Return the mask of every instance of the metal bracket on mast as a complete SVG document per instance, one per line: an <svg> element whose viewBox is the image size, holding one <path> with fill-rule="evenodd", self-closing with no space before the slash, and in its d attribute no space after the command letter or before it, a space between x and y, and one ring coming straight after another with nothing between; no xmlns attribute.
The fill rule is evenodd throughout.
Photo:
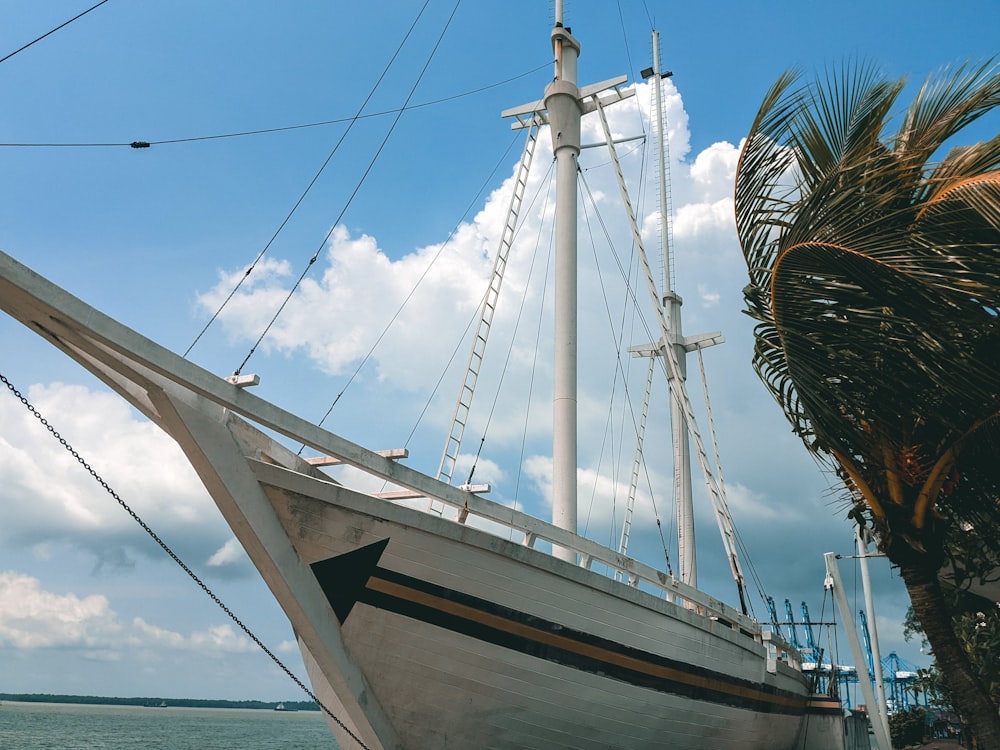
<svg viewBox="0 0 1000 750"><path fill-rule="evenodd" d="M612 94L600 99L601 106L606 106L631 97L635 94L634 89L621 89L622 85L628 82L628 78L625 74L617 77L579 88L578 101L582 115L597 110L597 103L592 97L609 90L613 90ZM545 124L549 122L544 98L505 110L500 114L504 118L515 118L511 124L511 129L521 129L537 124Z"/></svg>

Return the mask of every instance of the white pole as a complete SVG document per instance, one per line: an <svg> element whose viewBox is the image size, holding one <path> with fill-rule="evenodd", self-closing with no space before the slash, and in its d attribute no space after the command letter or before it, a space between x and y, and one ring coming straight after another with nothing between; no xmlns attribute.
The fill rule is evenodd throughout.
<svg viewBox="0 0 1000 750"><path fill-rule="evenodd" d="M860 525L856 525L856 541L860 562L862 582L868 623L869 639L871 644L876 692L883 722L886 724L885 730L888 735L888 712L877 631L873 596L871 588L868 558L868 545L863 537Z"/></svg>
<svg viewBox="0 0 1000 750"><path fill-rule="evenodd" d="M548 115L556 164L555 251L555 331L553 413L553 523L558 527L577 533L577 223L577 173L580 148L581 110L577 85L577 60L580 50L579 42L563 27L557 25L551 34L556 65L556 79L546 87L544 100ZM577 553L561 548L555 548L556 557L576 563ZM561 4L557 4L557 23L561 22Z"/></svg>
<svg viewBox="0 0 1000 750"><path fill-rule="evenodd" d="M683 583L697 587L697 568L691 468L690 441L686 416L679 399L673 398L670 405L670 412L673 454L674 490L677 524L679 578ZM666 315L668 339L665 346L674 346L681 378L686 378L686 362L687 352L683 345L681 310L682 300L671 288L671 262L669 240L665 146L668 137L663 119L659 35L653 31L653 65L654 75L651 81L654 88L657 128L660 205L661 250L664 264L664 288L663 301ZM680 387L668 373L668 385L672 390Z"/></svg>
<svg viewBox="0 0 1000 750"><path fill-rule="evenodd" d="M860 677L861 670L866 668L866 660L864 656L854 620L845 593L834 553L824 553L827 575L824 588L833 590L834 598L840 612L844 628L859 675L859 683L869 711L872 727L879 750L892 750L887 725L882 716L882 708L876 700L870 681Z"/></svg>

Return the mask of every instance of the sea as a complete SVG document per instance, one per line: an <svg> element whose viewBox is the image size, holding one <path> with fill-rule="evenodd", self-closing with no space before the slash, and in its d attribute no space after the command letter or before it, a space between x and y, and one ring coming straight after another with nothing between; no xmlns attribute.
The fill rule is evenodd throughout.
<svg viewBox="0 0 1000 750"><path fill-rule="evenodd" d="M3 701L0 705L0 750L185 750L340 750L322 714L316 711L283 711L264 710L31 703Z"/></svg>

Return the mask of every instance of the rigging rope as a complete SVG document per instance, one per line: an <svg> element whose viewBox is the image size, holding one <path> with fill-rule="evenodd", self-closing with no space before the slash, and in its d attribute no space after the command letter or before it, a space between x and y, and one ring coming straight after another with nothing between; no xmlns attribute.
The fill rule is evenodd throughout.
<svg viewBox="0 0 1000 750"><path fill-rule="evenodd" d="M8 389L48 431L77 461L90 475L132 518L143 530L202 590L232 621L257 646L307 695L362 748L369 750L364 742L340 719L264 644L208 586L142 519L48 421L4 375L0 372L0 380Z"/></svg>
<svg viewBox="0 0 1000 750"><path fill-rule="evenodd" d="M552 65L550 60L526 72L497 82L456 94L403 107L309 123L208 135L156 140L137 140L130 142L40 142L0 143L0 147L15 148L84 148L107 147L128 147L134 149L143 149L161 145L171 145L270 134L361 121L438 105L481 93L507 84L529 76Z"/></svg>
<svg viewBox="0 0 1000 750"><path fill-rule="evenodd" d="M356 117L341 136L319 169L265 246L247 269L243 276L184 353L185 358L231 300L285 227L337 152L356 122ZM426 0L385 67L358 110L359 116L378 89L424 12L430 0ZM238 375L287 303L287 298L240 366L234 373ZM289 294L289 299L318 255L318 249ZM347 204L348 206L362 183L359 183ZM346 205L334 225L334 229L347 207ZM326 238L334 231L332 227ZM397 115L397 123L402 112ZM367 176L367 171L361 181Z"/></svg>
<svg viewBox="0 0 1000 750"><path fill-rule="evenodd" d="M616 249L613 239L584 173L580 172L580 180L584 196L587 200L583 201L584 208L589 203L594 209L594 213L603 232L625 286L627 300L631 301L633 309L638 309L638 299L630 279L630 271L627 271ZM646 462L643 462L643 470L659 535L668 573L673 575L668 545L664 537L662 525L655 499L652 482ZM639 315L636 319L650 340L655 340L644 317ZM634 411L631 407L627 411L631 416L635 435L639 430ZM629 392L626 383L625 398L630 405ZM610 318L610 309L605 296L605 305ZM621 366L620 360L616 375Z"/></svg>
<svg viewBox="0 0 1000 750"><path fill-rule="evenodd" d="M417 281L392 316L375 341L361 360L318 423L321 427L344 394L373 355L375 351L438 260L449 246L465 220L505 160L518 137L515 133L504 152L467 206L458 223L452 230L421 274ZM447 371L456 356L461 345L461 339L456 345L448 362L404 444L404 448L408 446L420 422L442 382ZM473 317L466 328L466 334L472 325Z"/></svg>
<svg viewBox="0 0 1000 750"><path fill-rule="evenodd" d="M38 42L42 40L96 9L107 2L109 0L101 0L98 3L49 31L10 53L0 59L0 63L4 62Z"/></svg>
<svg viewBox="0 0 1000 750"><path fill-rule="evenodd" d="M528 429L531 412L531 397L534 385L542 330L542 315L539 315L536 327L532 359L527 394L521 437L520 453L518 458L513 497L516 505L519 495L520 483L523 471L527 441ZM548 252L546 256L546 264L542 279L548 279L554 254L554 225L549 235ZM543 283L539 303L540 310L545 308L548 284ZM537 255L539 243L542 241L540 233L533 256ZM547 209L549 204L549 193L547 191L544 208ZM548 180L551 191L552 185Z"/></svg>
<svg viewBox="0 0 1000 750"><path fill-rule="evenodd" d="M279 317L317 259L320 253L360 190L381 154L402 116L402 109L396 117L358 182L329 230L272 318L246 356L234 373L238 376ZM441 43L459 7L461 0L457 0L432 50L404 102L404 108L409 102L423 78ZM429 0L422 6L425 8Z"/></svg>

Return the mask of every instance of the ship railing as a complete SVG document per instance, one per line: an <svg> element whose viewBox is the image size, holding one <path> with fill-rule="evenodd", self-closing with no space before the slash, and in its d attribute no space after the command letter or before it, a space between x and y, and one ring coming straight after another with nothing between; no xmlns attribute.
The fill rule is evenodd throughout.
<svg viewBox="0 0 1000 750"><path fill-rule="evenodd" d="M481 495L489 491L489 485L467 485L459 487L450 486L448 490L461 490L460 498L448 493L431 495L404 489L378 493L377 497L394 502L401 502L418 509L425 508L428 501L454 508L454 521L472 526L507 539L511 531L520 536L524 546L535 548L539 541L574 552L581 567L591 570L604 565L610 578L617 573L620 581L633 588L640 588L666 601L711 620L711 628L724 627L762 643L759 623L730 606L681 581L672 575L538 518L489 500ZM381 455L398 459L406 456L385 450ZM319 464L314 458L310 463Z"/></svg>
<svg viewBox="0 0 1000 750"><path fill-rule="evenodd" d="M761 634L763 644L767 651L767 671L774 674L777 669L777 663L782 662L799 672L803 671L803 664L802 657L794 646L772 630L764 629Z"/></svg>

